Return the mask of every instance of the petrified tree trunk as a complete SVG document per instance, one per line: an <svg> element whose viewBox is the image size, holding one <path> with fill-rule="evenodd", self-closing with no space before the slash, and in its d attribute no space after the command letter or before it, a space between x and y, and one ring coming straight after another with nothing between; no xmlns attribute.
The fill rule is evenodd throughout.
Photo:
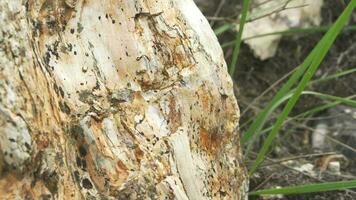
<svg viewBox="0 0 356 200"><path fill-rule="evenodd" d="M206 20L191 0L0 0L0 162L1 166L0 199L171 199L186 200L223 199L246 199L246 178L244 169L241 165L238 135L235 130L239 117L238 107L234 98L231 81L227 72L222 52L216 39Z"/></svg>

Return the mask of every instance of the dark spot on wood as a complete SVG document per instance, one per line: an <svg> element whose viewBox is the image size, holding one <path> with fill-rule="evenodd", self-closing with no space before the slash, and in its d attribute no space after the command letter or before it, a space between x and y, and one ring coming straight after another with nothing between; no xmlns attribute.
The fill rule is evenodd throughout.
<svg viewBox="0 0 356 200"><path fill-rule="evenodd" d="M26 142L25 141L25 146L29 151L31 148L31 146Z"/></svg>
<svg viewBox="0 0 356 200"><path fill-rule="evenodd" d="M228 95L224 94L220 94L222 99L225 100L228 98Z"/></svg>
<svg viewBox="0 0 356 200"><path fill-rule="evenodd" d="M82 145L80 145L79 148L79 152L81 157L85 157L87 155L87 151L85 147Z"/></svg>
<svg viewBox="0 0 356 200"><path fill-rule="evenodd" d="M49 194L41 194L41 199L44 200L50 200L51 199L51 195Z"/></svg>
<svg viewBox="0 0 356 200"><path fill-rule="evenodd" d="M85 73L87 72L88 68L84 67L82 67L82 72Z"/></svg>
<svg viewBox="0 0 356 200"><path fill-rule="evenodd" d="M94 97L95 99L95 94L94 96L90 90L83 90L85 91L81 91L79 94L79 100L85 103L90 103L93 99Z"/></svg>
<svg viewBox="0 0 356 200"><path fill-rule="evenodd" d="M78 22L77 25L77 32L80 33L82 32L84 28L81 23Z"/></svg>
<svg viewBox="0 0 356 200"><path fill-rule="evenodd" d="M49 64L51 56L50 52L47 51L45 54L44 58L43 59L46 66L49 66Z"/></svg>
<svg viewBox="0 0 356 200"><path fill-rule="evenodd" d="M78 124L74 124L76 125L71 126L69 130L70 134L76 139L79 137L83 137L84 135L84 131L82 127Z"/></svg>
<svg viewBox="0 0 356 200"><path fill-rule="evenodd" d="M75 179L75 181L79 183L80 181L80 175L78 171L74 171L73 175Z"/></svg>
<svg viewBox="0 0 356 200"><path fill-rule="evenodd" d="M60 87L58 88L61 96L64 97L64 93L65 94L62 88Z"/></svg>
<svg viewBox="0 0 356 200"><path fill-rule="evenodd" d="M115 105L116 104L118 104L126 102L132 102L134 97L134 92L128 89L126 89L122 90L114 91L112 95L111 94L110 102Z"/></svg>
<svg viewBox="0 0 356 200"><path fill-rule="evenodd" d="M71 110L68 105L64 102L59 102L59 106L61 111L69 115L71 112Z"/></svg>
<svg viewBox="0 0 356 200"><path fill-rule="evenodd" d="M81 161L82 165L82 169L84 170L88 167L87 166L86 160L82 159Z"/></svg>
<svg viewBox="0 0 356 200"><path fill-rule="evenodd" d="M92 189L93 187L93 186L89 179L88 178L84 178L82 181L82 184L85 189Z"/></svg>
<svg viewBox="0 0 356 200"><path fill-rule="evenodd" d="M73 48L73 45L70 43L67 44L68 47L67 48L69 52L71 52Z"/></svg>
<svg viewBox="0 0 356 200"><path fill-rule="evenodd" d="M82 165L81 158L80 157L76 157L76 163L78 167L81 167Z"/></svg>
<svg viewBox="0 0 356 200"><path fill-rule="evenodd" d="M56 20L55 20L51 18L46 18L46 21L45 22L49 30L54 30L58 27L57 24ZM52 33L52 31L49 32Z"/></svg>
<svg viewBox="0 0 356 200"><path fill-rule="evenodd" d="M95 87L93 87L92 91L99 90L100 89L100 85L99 81L96 81L96 83Z"/></svg>
<svg viewBox="0 0 356 200"><path fill-rule="evenodd" d="M88 40L89 47L90 49L94 48L94 45L89 41Z"/></svg>
<svg viewBox="0 0 356 200"><path fill-rule="evenodd" d="M31 21L33 28L33 35L37 37L38 36L43 32L42 27L42 23L40 21L36 20L31 20Z"/></svg>
<svg viewBox="0 0 356 200"><path fill-rule="evenodd" d="M45 185L52 194L56 194L58 190L58 183L59 177L57 173L55 172L50 173L46 171L42 176L43 177L41 177L44 182Z"/></svg>
<svg viewBox="0 0 356 200"><path fill-rule="evenodd" d="M71 30L70 28L70 33L73 34L74 34L75 30L72 28Z"/></svg>
<svg viewBox="0 0 356 200"><path fill-rule="evenodd" d="M220 196L224 197L228 194L225 192L220 190L220 192L219 190Z"/></svg>

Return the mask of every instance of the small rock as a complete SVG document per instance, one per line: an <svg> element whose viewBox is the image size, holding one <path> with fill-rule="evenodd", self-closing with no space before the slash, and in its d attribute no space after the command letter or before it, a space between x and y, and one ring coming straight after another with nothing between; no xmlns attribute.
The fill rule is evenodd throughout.
<svg viewBox="0 0 356 200"><path fill-rule="evenodd" d="M294 167L294 169L300 172L305 172L310 174L314 174L313 168L314 170L314 165L309 163L305 164L304 164L299 167Z"/></svg>
<svg viewBox="0 0 356 200"><path fill-rule="evenodd" d="M323 4L323 0L272 0L268 1L264 0L254 0L250 3L255 6L249 14L251 19L256 19L246 24L243 36L244 39L253 37L258 35L275 32L288 30L294 28L304 28L314 26L318 26L321 22L321 9ZM255 55L261 60L265 60L274 56L277 50L279 42L283 35L276 34L263 37L246 40L245 42L253 51ZM292 9L285 9L287 8L294 8Z"/></svg>
<svg viewBox="0 0 356 200"><path fill-rule="evenodd" d="M329 171L336 174L340 174L340 162L336 161L332 161L334 162L330 162L328 166Z"/></svg>
<svg viewBox="0 0 356 200"><path fill-rule="evenodd" d="M348 108L343 111L347 114L348 114L352 112L352 110Z"/></svg>
<svg viewBox="0 0 356 200"><path fill-rule="evenodd" d="M316 127L312 135L312 147L316 149L323 149L323 148L325 145L325 139L328 132L328 127L327 125L323 123L319 123Z"/></svg>

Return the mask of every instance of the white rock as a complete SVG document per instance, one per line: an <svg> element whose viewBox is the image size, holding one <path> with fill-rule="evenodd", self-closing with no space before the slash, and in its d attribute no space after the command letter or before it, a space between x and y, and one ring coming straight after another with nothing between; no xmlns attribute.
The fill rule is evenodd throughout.
<svg viewBox="0 0 356 200"><path fill-rule="evenodd" d="M329 171L336 174L340 174L340 162L336 161L333 161L329 163L328 166Z"/></svg>
<svg viewBox="0 0 356 200"><path fill-rule="evenodd" d="M328 131L327 129L328 127L327 125L323 123L319 123L316 127L312 135L312 147L318 149L322 149L324 147L326 135L327 135Z"/></svg>
<svg viewBox="0 0 356 200"><path fill-rule="evenodd" d="M314 168L314 165L309 163L302 165L299 167L295 167L294 169L298 171L303 172L312 173Z"/></svg>
<svg viewBox="0 0 356 200"><path fill-rule="evenodd" d="M294 28L303 28L320 25L321 21L321 9L323 4L323 0L295 0L291 1L287 0L274 0L266 2L265 0L254 0L251 5L259 5L251 11L250 18L258 19L246 24L243 35L244 39L267 33L285 31ZM273 57L275 54L280 40L282 36L280 35L271 35L244 41L254 52L255 56L263 60ZM282 9L285 4L288 9Z"/></svg>

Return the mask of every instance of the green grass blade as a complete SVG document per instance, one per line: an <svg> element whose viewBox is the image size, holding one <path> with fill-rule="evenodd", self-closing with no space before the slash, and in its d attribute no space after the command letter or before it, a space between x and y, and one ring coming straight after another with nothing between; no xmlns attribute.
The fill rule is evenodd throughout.
<svg viewBox="0 0 356 200"><path fill-rule="evenodd" d="M258 167L263 161L267 152L268 152L269 148L277 134L283 123L298 100L302 92L314 74L338 35L341 31L344 26L348 21L351 15L353 10L356 6L356 0L352 0L325 36L316 47L316 55L312 61L312 62L296 89L293 95L284 108L282 112L277 119L276 123L274 124L273 128L266 139L250 171L250 175L256 171Z"/></svg>
<svg viewBox="0 0 356 200"><path fill-rule="evenodd" d="M295 116L295 118L302 118L313 115L313 114L318 113L325 110L340 104L343 103L340 101L334 101L329 103L321 105L320 105L312 109L306 111ZM344 99L351 100L356 97L356 95L353 95L348 97L342 98Z"/></svg>
<svg viewBox="0 0 356 200"><path fill-rule="evenodd" d="M305 91L301 94L306 95L311 95L316 96L325 100L333 100L332 102L315 107L314 108L304 112L297 115L290 119L297 119L304 118L313 114L318 113L325 110L340 104L348 105L354 107L356 106L356 101L351 99L356 98L356 94L348 97L339 97L311 91ZM258 135L260 135L269 131L272 130L273 126L271 126L261 131ZM288 95L288 98L284 98L284 100L290 99L291 95ZM286 120L284 123L288 122Z"/></svg>
<svg viewBox="0 0 356 200"><path fill-rule="evenodd" d="M329 100L333 100L341 103L352 107L356 107L356 101L353 100L348 98L341 97L325 94L317 92L311 91L305 91L301 93L303 94L312 95L317 97L320 98Z"/></svg>
<svg viewBox="0 0 356 200"><path fill-rule="evenodd" d="M327 76L319 78L319 79L312 81L311 80L311 84L316 84L322 82L328 81L330 80L339 78L343 76L351 74L355 72L356 72L356 67L348 70L347 70L337 73Z"/></svg>
<svg viewBox="0 0 356 200"><path fill-rule="evenodd" d="M310 110L300 114L292 118L301 118L308 115L318 112L322 112L321 111L337 105L340 104L348 105L354 107L356 107L356 101L351 99L356 96L356 95L351 96L349 97L345 97L345 98L316 92L312 91L304 91L303 90L302 95L311 95L325 100L334 101L333 103L322 105ZM277 107L292 97L294 90L292 90L292 91L278 101L274 106L275 109ZM255 136L259 136L273 129L273 125L269 127L264 129L255 134ZM245 155L249 153L251 148L252 148L252 143L248 143L247 147L245 150ZM289 121L285 120L282 125L283 125Z"/></svg>
<svg viewBox="0 0 356 200"><path fill-rule="evenodd" d="M356 72L356 68L351 68L353 69L347 70L330 75L321 77L321 78L314 80L309 83L309 85L320 83L320 82L324 82L339 78L353 73ZM253 121L253 118L251 118L243 124L240 125L240 129L241 129L249 124ZM291 95L289 94L288 94L284 97L282 97L282 102L277 102L275 103L279 105L284 102L285 100L289 99ZM268 114L269 115L274 109L278 107L274 105L272 109ZM326 109L328 108L327 105L322 105L322 107L326 106L325 110ZM341 102L337 103L340 104L340 103ZM329 106L332 107L332 105ZM288 98L286 97L289 96ZM350 97L345 97L348 98ZM351 98L353 98L352 96ZM314 111L313 113L315 113ZM264 125L264 122L263 123Z"/></svg>
<svg viewBox="0 0 356 200"><path fill-rule="evenodd" d="M254 135L260 131L267 120L269 116L270 112L271 114L276 107L277 109L276 103L277 105L280 100L280 99L285 97L290 91L293 86L299 79L307 69L312 63L313 60L318 49L322 48L323 44L322 40L323 41L327 40L330 33L330 31L328 35L327 33L322 39L307 57L304 61L292 75L289 79L277 93L267 105L264 110L257 115L255 120L254 121L250 126L246 132L242 136L240 141L242 145L250 141L254 136Z"/></svg>
<svg viewBox="0 0 356 200"><path fill-rule="evenodd" d="M233 76L235 72L237 62L241 44L244 27L246 20L247 17L250 0L244 0L243 3L241 19L239 25L239 30L236 36L235 45L232 56L232 60L230 64L229 71L230 75Z"/></svg>
<svg viewBox="0 0 356 200"><path fill-rule="evenodd" d="M218 36L225 32L234 28L235 28L236 24L230 23L225 23L225 24L214 30L214 32L216 35L217 36Z"/></svg>
<svg viewBox="0 0 356 200"><path fill-rule="evenodd" d="M332 27L330 26L322 26L318 27L302 28L294 28L287 30L283 31L279 31L267 33L262 34L245 38L243 39L245 40L249 40L257 38L269 36L274 35L291 35L298 34L311 33L315 33L326 32ZM356 26L349 26L345 27L344 31L352 31L356 30Z"/></svg>
<svg viewBox="0 0 356 200"><path fill-rule="evenodd" d="M310 184L298 186L288 187L276 189L268 189L250 192L249 195L265 195L282 194L286 194L284 195L291 194L311 193L314 192L322 192L329 191L347 189L356 188L356 180L351 180L353 181L347 181L333 182L314 184Z"/></svg>
<svg viewBox="0 0 356 200"><path fill-rule="evenodd" d="M249 130L244 134L241 140L241 143L244 144L248 141L250 141L252 136L258 132L263 126L272 112L282 103L286 100L290 98L290 93L289 93L276 100L273 104L266 106L270 109L267 109L265 114L263 118L256 117L258 118L255 121L255 125L251 125ZM310 82L309 85L318 83L328 81L342 77L353 73L356 72L356 68L352 68L354 69L347 70L337 73L328 76L322 77L316 80Z"/></svg>
<svg viewBox="0 0 356 200"><path fill-rule="evenodd" d="M283 103L287 100L290 99L293 94L294 89L293 91L288 92L286 95L279 99L273 104L271 105L270 109L266 110L266 112L263 116L262 118L257 119L257 123L261 123L262 124L258 124L258 126L252 127L259 129L255 132L253 132L254 139L265 132L261 130L263 126L267 120L267 119L277 107ZM245 152L244 156L247 157L248 153L249 154L252 147L253 141L251 141L247 146L246 150L245 148ZM254 123L253 125L255 125Z"/></svg>
<svg viewBox="0 0 356 200"><path fill-rule="evenodd" d="M242 136L240 141L242 145L243 144L244 144L252 139L255 134L260 131L268 118L270 113L277 107L278 102L287 95L293 86L299 79L303 74L311 63L315 54L316 50L314 49L308 56L303 64L298 67L298 68L292 75L289 79L277 93L267 105L256 117L256 118L245 133Z"/></svg>
<svg viewBox="0 0 356 200"><path fill-rule="evenodd" d="M286 35L305 34L311 34L325 32L330 29L331 26L321 26L321 27L301 28L293 28L288 30L282 31L271 32L253 36L244 38L241 40L245 41L263 37L274 35ZM346 26L343 30L343 32L350 31L356 31L356 26L354 25L350 25L352 26ZM235 41L229 41L231 42L227 42L221 45L223 49L224 48L225 48L235 44ZM234 25L230 24L232 26L223 30L220 30L219 35L226 31L230 30L230 29L234 28Z"/></svg>

